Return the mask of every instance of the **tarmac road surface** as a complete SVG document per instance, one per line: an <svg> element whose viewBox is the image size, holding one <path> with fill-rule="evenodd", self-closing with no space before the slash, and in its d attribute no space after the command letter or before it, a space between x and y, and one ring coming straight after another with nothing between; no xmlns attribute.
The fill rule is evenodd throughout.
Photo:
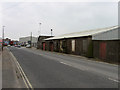
<svg viewBox="0 0 120 90"><path fill-rule="evenodd" d="M92 61L82 57L78 57L67 55L63 55L58 53L46 52L45 51L29 49L25 48L21 48L9 47L10 50L16 58L21 66L26 75L30 82L34 89L35 88L118 88L118 82L119 84L118 77L118 66L116 65L109 64Z"/></svg>

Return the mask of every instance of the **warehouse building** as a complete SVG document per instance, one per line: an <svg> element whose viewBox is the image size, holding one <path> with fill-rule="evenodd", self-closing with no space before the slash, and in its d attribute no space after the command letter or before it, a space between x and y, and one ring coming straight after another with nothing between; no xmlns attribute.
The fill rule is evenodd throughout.
<svg viewBox="0 0 120 90"><path fill-rule="evenodd" d="M19 38L19 44L23 45L21 46L27 46L25 45L30 44L31 41L31 36L27 36L29 37L23 37ZM38 37L32 37L32 44L31 44L33 47L37 47L37 43Z"/></svg>
<svg viewBox="0 0 120 90"><path fill-rule="evenodd" d="M108 57L110 56L105 56L105 57L101 55L105 55L101 53L103 53L104 45L97 42L104 41L108 42L108 45L110 42L112 47L114 47L114 45L117 45L119 46L115 48L118 48L120 45L118 45L118 44L120 39L118 37L118 26L114 26L112 27L106 28L93 30L77 32L75 33L66 34L59 36L54 37L45 39L46 42L45 43L47 44L45 48L46 48L46 50L50 51L54 51L66 53L80 55L89 57L93 57L107 60L113 59L115 57L114 55L118 55L118 51L107 50L106 52L107 54L111 52L109 51L113 52L111 54L115 53L115 52L117 53L112 56L111 56L112 58ZM101 49L99 48L100 44L103 48ZM105 46L109 48L110 46ZM103 38L104 38L104 40L100 39ZM116 61L119 59L115 59ZM110 40L112 41L107 41ZM110 49L112 49L111 47ZM116 58L118 58L117 56Z"/></svg>
<svg viewBox="0 0 120 90"><path fill-rule="evenodd" d="M53 51L61 52L71 54L75 54L85 56L87 56L88 52L88 49L92 41L92 37L90 35L94 32L90 33L88 32L90 31L85 31L87 32L78 32L80 33L76 32L78 33L64 34L65 35L58 36L51 38L45 39L47 44L49 44L46 50ZM91 55L90 57L92 57Z"/></svg>

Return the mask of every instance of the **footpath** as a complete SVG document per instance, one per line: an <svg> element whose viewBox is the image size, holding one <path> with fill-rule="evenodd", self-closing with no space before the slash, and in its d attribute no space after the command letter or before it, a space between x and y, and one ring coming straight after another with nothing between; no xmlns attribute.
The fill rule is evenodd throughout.
<svg viewBox="0 0 120 90"><path fill-rule="evenodd" d="M22 77L14 61L14 58L11 54L9 50L10 49L4 48L3 52L2 53L2 86L3 90L5 88L26 88L23 81Z"/></svg>
<svg viewBox="0 0 120 90"><path fill-rule="evenodd" d="M1 46L0 49L0 89L2 89L2 55Z"/></svg>

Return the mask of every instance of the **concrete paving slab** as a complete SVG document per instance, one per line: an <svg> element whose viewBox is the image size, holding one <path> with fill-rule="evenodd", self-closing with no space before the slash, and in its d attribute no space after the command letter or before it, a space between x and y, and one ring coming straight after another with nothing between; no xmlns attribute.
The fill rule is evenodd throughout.
<svg viewBox="0 0 120 90"><path fill-rule="evenodd" d="M11 56L10 51L6 48L4 48L4 50L2 54L2 88L26 88L26 86L25 86L19 71L18 70L17 65L16 67L14 60L13 62L13 57Z"/></svg>
<svg viewBox="0 0 120 90"><path fill-rule="evenodd" d="M0 48L0 89L2 89L2 52Z"/></svg>

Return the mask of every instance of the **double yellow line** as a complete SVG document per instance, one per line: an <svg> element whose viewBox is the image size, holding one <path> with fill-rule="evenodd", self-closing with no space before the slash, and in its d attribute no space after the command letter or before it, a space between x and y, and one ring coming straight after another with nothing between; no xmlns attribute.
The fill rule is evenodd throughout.
<svg viewBox="0 0 120 90"><path fill-rule="evenodd" d="M20 73L25 84L28 89L29 90L34 90L30 82L24 72L22 68L19 63L15 57L12 53L13 52L10 52L11 56L12 56L15 63Z"/></svg>

